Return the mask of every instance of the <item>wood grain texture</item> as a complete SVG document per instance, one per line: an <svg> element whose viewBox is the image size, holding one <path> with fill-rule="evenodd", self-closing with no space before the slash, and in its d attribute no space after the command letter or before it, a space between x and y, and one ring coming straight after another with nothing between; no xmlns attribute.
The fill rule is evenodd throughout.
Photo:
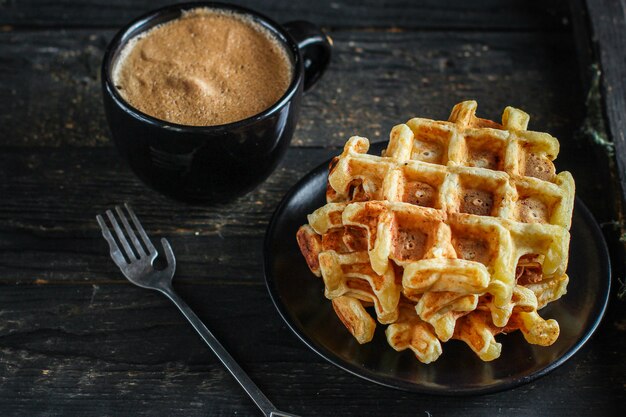
<svg viewBox="0 0 626 417"><path fill-rule="evenodd" d="M499 0L485 0L469 3L462 0L453 0L446 3L434 0L416 2L403 0L386 1L383 8L377 0L322 0L314 2L272 0L262 2L255 0L239 0L234 3L257 10L279 22L305 19L324 26L384 28L390 27L413 29L489 29L522 30L535 29L564 30L568 22L567 3L556 0L541 1L510 0L505 6ZM169 0L141 0L137 1L111 0L105 4L95 0L87 0L79 2L22 0L0 2L0 25L35 27L119 27L138 16L156 8L177 2Z"/></svg>
<svg viewBox="0 0 626 417"><path fill-rule="evenodd" d="M62 415L98 416L201 416L260 415L172 305L161 295L126 285L44 286L4 286L0 296L2 324L0 328L0 401L3 416L39 416ZM610 315L586 347L558 370L535 382L507 392L469 398L449 398L400 392L364 381L328 364L305 347L284 325L273 308L261 282L256 285L218 284L213 286L177 285L179 291L273 401L285 409L304 416L438 416L531 415L539 416L574 415L615 416L626 399L623 374L618 366L626 348L626 340Z"/></svg>
<svg viewBox="0 0 626 417"><path fill-rule="evenodd" d="M41 282L100 282L119 281L123 279L108 256L108 249L95 220L95 215L125 201L134 206L145 228L155 241L160 237L168 237L179 260L178 279L197 283L206 278L247 280L261 268L263 238L272 213L288 190L309 171L340 152L340 148L291 148L277 170L256 190L232 202L207 207L186 205L166 198L146 187L119 158L115 149L110 147L80 148L17 148L3 150L0 155L0 194L4 197L0 209L0 284L11 284ZM585 164L589 159L584 147L574 147L569 153L563 152L560 166L566 168L570 165L577 179L578 195L598 213L608 216L609 201L594 197L603 190L603 184L597 172L589 170Z"/></svg>
<svg viewBox="0 0 626 417"><path fill-rule="evenodd" d="M479 115L498 120L505 106L512 105L523 109L532 116L530 128L551 133L562 139L565 149L582 109L574 49L569 35L548 33L390 32L339 31L331 33L335 42L333 62L321 82L304 98L300 121L293 142L294 146L341 146L349 136L357 133L373 140L386 139L392 126L416 116L445 119L455 103L467 99L479 100ZM37 31L0 33L0 77L0 94L8 99L0 101L0 146L108 146L108 130L103 113L99 74L103 51L113 32L97 30L75 30L70 32L60 31Z"/></svg>
<svg viewBox="0 0 626 417"><path fill-rule="evenodd" d="M622 0L614 1L606 0L588 2L588 12L592 27L594 45L596 49L601 66L602 76L602 91L605 105L608 127L614 147L618 178L621 187L623 203L626 208L626 54L623 49L626 44L626 1Z"/></svg>
<svg viewBox="0 0 626 417"><path fill-rule="evenodd" d="M596 163L594 171L605 171L599 176L608 180L604 186L604 195L615 194L616 198L605 199L610 206L608 212L612 213L613 220L605 223L605 236L610 250L614 277L616 275L621 301L626 293L622 278L626 273L626 225L624 220L626 216L626 143L623 138L626 127L626 120L623 115L626 104L626 84L623 79L626 75L624 71L624 54L622 45L626 43L626 38L619 28L620 24L626 31L626 1L622 0L613 2L588 2L584 0L570 0L573 33L577 47L577 56L581 70L583 87L587 92L585 122L580 137L585 138L593 146L590 150L595 156Z"/></svg>
<svg viewBox="0 0 626 417"><path fill-rule="evenodd" d="M128 201L134 204L148 231L159 234L186 236L208 236L222 238L238 236L260 236L259 232L264 230L275 207L290 187L310 170L333 155L340 153L340 149L302 148L292 148L276 171L256 190L232 202L207 206L192 206L169 199L148 188L139 181L120 158L113 147L98 148L73 148L61 149L53 148L4 150L0 155L0 162L5 168L0 178L0 194L11 198L4 200L0 210L0 216L7 221L3 225L3 231L8 234L23 231L34 238L23 246L36 244L35 238L51 238L86 237L85 232L99 230L95 221L95 215L122 201Z"/></svg>
<svg viewBox="0 0 626 417"><path fill-rule="evenodd" d="M115 149L109 147L89 148L17 149L0 153L0 165L6 169L0 172L0 194L5 197L0 209L0 284L14 284L28 282L71 282L124 280L108 255L108 248L95 221L95 215L125 201L134 207L144 226L155 242L161 237L168 237L174 249L179 263L177 279L197 281L207 278L246 280L261 270L263 237L271 215L283 196L297 180L339 150L291 148L281 166L255 191L233 202L209 207L190 206L165 198L142 184L119 159Z"/></svg>
<svg viewBox="0 0 626 417"><path fill-rule="evenodd" d="M99 69L104 48L116 29L137 15L166 1L54 1L0 1L0 304L0 416L256 416L259 412L165 297L127 284L110 259L93 216L119 202L131 202L152 237L169 237L179 262L174 286L272 400L283 409L304 416L560 416L618 416L626 399L626 313L615 297L601 327L588 345L565 365L538 381L504 393L464 398L425 396L392 390L362 380L332 366L314 354L289 331L274 308L263 283L262 242L270 216L285 193L303 175L336 152L352 133L366 136L375 141L386 138L391 126L414 116L446 118L452 105L463 99L478 99L480 116L497 119L506 105L518 106L531 114L531 129L550 132L562 141L557 167L573 171L578 193L603 223L614 219L606 200L606 181L603 171L588 168L598 163L589 145L573 139L583 112L583 94L576 71L576 50L569 31L567 5L563 0L495 2L386 1L324 0L320 2L241 1L281 21L305 18L327 27L334 39L336 51L327 75L304 100L299 126L285 159L269 179L255 191L231 203L205 207L185 205L159 196L136 179L111 145L101 103Z"/></svg>

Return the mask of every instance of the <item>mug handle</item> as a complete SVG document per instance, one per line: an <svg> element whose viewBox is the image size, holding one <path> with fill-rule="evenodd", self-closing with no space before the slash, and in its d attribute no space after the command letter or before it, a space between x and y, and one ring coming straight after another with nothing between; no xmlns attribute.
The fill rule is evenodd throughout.
<svg viewBox="0 0 626 417"><path fill-rule="evenodd" d="M307 21L294 21L283 24L284 28L289 32L296 42L300 51L302 57L304 70L304 92L308 91L322 76L330 62L332 51L332 39L327 35L316 25Z"/></svg>

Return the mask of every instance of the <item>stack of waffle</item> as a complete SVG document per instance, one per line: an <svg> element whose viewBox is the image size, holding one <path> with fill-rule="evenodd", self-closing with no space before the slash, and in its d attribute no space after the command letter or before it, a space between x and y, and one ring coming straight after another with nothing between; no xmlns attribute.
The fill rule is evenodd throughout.
<svg viewBox="0 0 626 417"><path fill-rule="evenodd" d="M308 224L301 227L297 234L298 244L312 272L324 280L325 292L338 316L359 343L366 343L372 339L377 322L387 325L386 334L389 344L398 351L410 348L421 362L430 363L442 354L442 343L452 339L462 340L484 361L500 357L501 345L494 339L497 334L520 330L529 343L545 346L553 344L560 332L556 320L544 320L537 311L566 293L569 235L574 195L574 181L568 172L555 173L553 162L559 151L559 142L549 134L527 131L529 115L509 106L504 111L501 124L475 117L477 102L469 101L455 105L448 122L416 118L393 128L387 149L380 156L368 155L369 141L363 137L351 137L346 144L343 153L331 162L326 195L328 203L308 216Z"/></svg>

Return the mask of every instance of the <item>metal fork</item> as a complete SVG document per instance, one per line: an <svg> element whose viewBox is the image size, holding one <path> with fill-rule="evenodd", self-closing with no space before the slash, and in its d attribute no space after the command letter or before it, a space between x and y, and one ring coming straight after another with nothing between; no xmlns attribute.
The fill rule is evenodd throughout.
<svg viewBox="0 0 626 417"><path fill-rule="evenodd" d="M167 262L167 266L161 270L154 268L154 262L158 255L157 251L128 203L124 205L134 226L134 230L121 207L116 206L115 211L126 233L122 230L112 210L106 210L106 215L123 250L124 255L101 214L96 216L104 237L109 244L111 257L124 275L130 282L138 286L159 291L169 298L179 309L222 363L256 404L266 417L298 417L295 415L279 411L261 391L186 303L174 291L172 287L172 279L175 273L176 263L173 251L168 241L162 237L161 242ZM137 232L143 243L142 247Z"/></svg>

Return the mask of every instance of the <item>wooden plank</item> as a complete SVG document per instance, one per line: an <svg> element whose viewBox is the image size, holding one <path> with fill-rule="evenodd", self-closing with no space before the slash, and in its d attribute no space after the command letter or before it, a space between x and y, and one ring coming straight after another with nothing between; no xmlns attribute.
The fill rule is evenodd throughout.
<svg viewBox="0 0 626 417"><path fill-rule="evenodd" d="M532 115L531 128L566 138L570 136L582 110L575 66L575 51L569 35L540 33L412 32L379 32L342 31L333 33L336 52L328 73L316 88L305 97L299 124L293 143L297 146L340 146L350 135L358 133L375 141L386 138L391 126L415 116L446 118L454 103L466 99L478 99L480 115L497 119L506 105L518 106ZM0 32L0 96L8 98L0 101L0 142L6 146L108 146L108 131L102 110L99 71L103 51L113 32L98 30L67 31Z"/></svg>
<svg viewBox="0 0 626 417"><path fill-rule="evenodd" d="M47 415L112 416L122 415L145 416L201 416L260 415L242 391L212 355L174 307L159 294L129 286L118 285L84 286L5 286L0 294L1 316L0 343L0 407L3 416ZM605 322L586 347L561 368L529 385L498 394L465 398L446 398L408 393L385 388L359 379L327 363L310 351L282 324L262 286L232 287L221 285L210 287L180 285L178 290L271 399L283 408L303 416L434 416L445 415L484 416L486 411L516 415L552 416L556 415L587 416L592 409L595 416L618 415L626 399L624 368L614 365L623 363L626 340L612 321Z"/></svg>
<svg viewBox="0 0 626 417"><path fill-rule="evenodd" d="M623 133L625 126L622 126L622 137L612 141L611 131L616 129L615 125L621 118L624 125L623 112L617 112L617 120L606 120L607 116L614 119L616 111L615 107L620 105L618 96L616 104L613 89L609 84L616 83L622 90L622 95L626 93L624 80L615 79L615 68L608 68L606 72L601 65L601 49L608 50L603 44L626 43L626 39L621 32L607 38L608 33L613 29L605 29L604 25L615 25L620 19L626 28L625 17L618 14L609 22L600 23L599 35L593 35L592 20L597 24L599 20L607 18L598 16L606 13L613 14L609 8L602 6L597 2L588 2L584 0L570 0L573 33L577 47L577 56L580 68L581 82L586 93L586 112L578 137L589 142L595 161L594 172L600 173L600 177L606 179L598 189L599 195L612 195L616 198L607 198L607 212L611 214L603 223L605 235L611 254L613 274L621 284L625 272L626 226L624 222L626 215L626 189L623 184L626 178L626 167L623 161L626 157L626 147L623 140ZM626 286L617 283L617 297L621 299L626 295ZM594 3L591 7L596 19L591 19L588 4ZM612 56L607 59L615 66L617 57ZM621 50L611 52L620 54L626 56ZM620 3L616 1L610 7L615 7Z"/></svg>
<svg viewBox="0 0 626 417"><path fill-rule="evenodd" d="M591 36L587 13L586 9L585 0L568 0L570 11L573 40L576 46L576 56L579 69L580 79L583 91L588 92L590 88L590 84L592 77L592 67L595 61L591 43Z"/></svg>
<svg viewBox="0 0 626 417"><path fill-rule="evenodd" d="M535 29L563 30L568 22L568 12L566 3L557 0L541 1L511 0L504 6L498 0L485 0L469 3L462 0L451 1L446 4L433 0L418 2L408 2L400 0L387 1L383 8L377 0L323 0L315 2L301 1L280 1L238 0L238 4L258 10L279 22L306 19L321 25L337 27L389 27L419 29L498 29L506 30ZM173 3L168 0L151 1L147 0L130 1L112 0L104 5L96 0L89 0L78 3L58 2L40 2L29 0L25 1L0 3L0 25L36 27L117 27L148 11Z"/></svg>
<svg viewBox="0 0 626 417"><path fill-rule="evenodd" d="M95 221L95 215L123 202L129 202L135 209L152 238L168 237L179 260L178 280L202 283L206 279L248 281L258 279L261 269L263 236L273 211L290 187L309 171L330 157L340 152L339 148L291 148L277 170L256 190L232 202L206 207L188 205L167 199L143 185L117 156L116 150L110 147L80 148L29 148L17 147L0 152L0 194L3 198L0 208L0 284L43 282L119 282L123 279L108 256L108 248ZM560 160L571 166L577 180L578 194L599 213L610 213L607 208L611 201L596 198L604 184L597 172L588 170L589 157L582 148L573 148L577 152L563 153Z"/></svg>
<svg viewBox="0 0 626 417"><path fill-rule="evenodd" d="M604 100L604 109L607 119L607 126L614 148L617 175L622 194L623 210L622 216L626 216L626 54L624 50L626 43L626 1L622 0L615 1L607 0L587 1L588 12L592 28L594 45L601 66L602 78L602 93ZM622 231L626 228L622 226Z"/></svg>
<svg viewBox="0 0 626 417"><path fill-rule="evenodd" d="M6 235L23 233L25 240L21 247L37 246L37 239L52 238L56 239L85 238L99 229L94 217L114 205L126 201L133 205L147 230L154 234L186 236L206 236L218 238L260 236L280 199L295 182L313 168L341 150L337 149L316 149L290 148L284 160L274 173L254 191L232 202L213 205L208 207L189 205L169 199L146 187L119 158L115 148L103 148L33 149L19 149L0 153L0 195L4 197L0 206L1 230Z"/></svg>
<svg viewBox="0 0 626 417"><path fill-rule="evenodd" d="M41 237L34 237L26 232L18 232L11 234L3 234L0 255L0 285L12 285L26 283L74 283L79 284L87 282L110 283L125 283L125 279L110 257L107 244L86 219L84 237L55 238L51 236ZM232 237L227 239L207 236L171 236L167 237L174 250L178 264L176 276L178 281L205 284L221 281L246 285L253 281L258 281L261 273L262 247L263 241L262 237ZM158 242L159 234L153 234L154 242ZM258 227L258 234L262 235L262 228Z"/></svg>
<svg viewBox="0 0 626 417"><path fill-rule="evenodd" d="M13 284L25 282L47 282L124 281L108 254L108 248L95 221L95 215L125 201L134 206L145 228L155 241L160 237L167 237L174 248L179 264L176 279L195 282L211 279L242 281L258 280L261 270L263 237L270 217L281 198L296 180L338 151L330 149L290 149L284 162L257 190L233 202L206 207L185 205L168 199L146 188L117 157L116 150L109 147L96 148L40 149L18 149L0 154L0 193L3 197L0 214L0 284Z"/></svg>

